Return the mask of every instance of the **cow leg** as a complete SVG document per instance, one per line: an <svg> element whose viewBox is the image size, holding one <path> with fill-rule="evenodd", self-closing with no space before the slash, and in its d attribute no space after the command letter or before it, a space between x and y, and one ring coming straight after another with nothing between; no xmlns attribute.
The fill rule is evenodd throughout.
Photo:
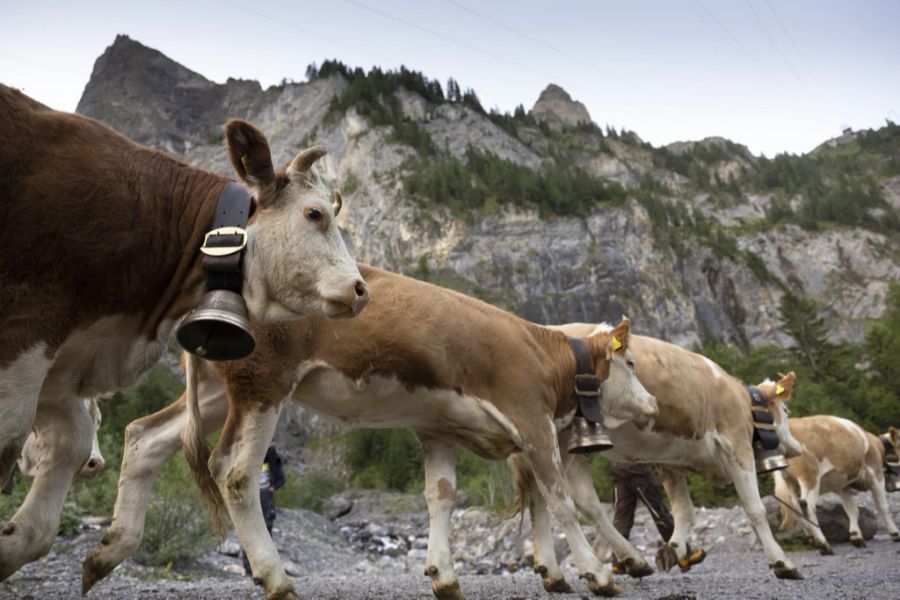
<svg viewBox="0 0 900 600"><path fill-rule="evenodd" d="M859 511L855 499L849 490L845 489L840 492L841 501L849 522L849 535L851 543L857 547L865 547L865 542L859 526Z"/></svg>
<svg viewBox="0 0 900 600"><path fill-rule="evenodd" d="M39 343L23 353L9 365L0 369L0 488L8 481L12 474L22 448L30 432L35 418L39 395L53 359L47 357L47 343Z"/></svg>
<svg viewBox="0 0 900 600"><path fill-rule="evenodd" d="M219 442L209 460L209 467L223 498L241 544L249 558L255 581L263 585L270 600L298 600L291 580L286 574L276 547L268 531L261 509L258 480L265 454L272 439L281 408L281 403L277 406L259 403L232 404Z"/></svg>
<svg viewBox="0 0 900 600"><path fill-rule="evenodd" d="M548 426L535 431L533 437L525 441L523 451L531 466L539 491L545 500L550 511L564 532L582 578L586 579L589 588L595 595L612 596L621 593L621 588L613 581L609 568L603 565L591 548L577 520L574 501L568 493L563 472L555 428L551 420L545 416ZM531 421L531 428L540 421L536 418ZM518 417L522 418L526 416L520 413Z"/></svg>
<svg viewBox="0 0 900 600"><path fill-rule="evenodd" d="M534 572L540 575L546 591L556 593L569 593L574 591L566 581L557 561L548 507L538 487L531 469L526 458L521 453L515 453L509 457L508 461L522 505L523 512L527 503L531 518L534 559Z"/></svg>
<svg viewBox="0 0 900 600"><path fill-rule="evenodd" d="M644 577L653 573L653 569L640 553L613 525L610 521L600 502L593 484L587 457L580 455L569 455L569 463L566 469L566 476L573 499L578 509L588 517L596 526L599 534L611 548L620 562L624 564L627 573L633 577Z"/></svg>
<svg viewBox="0 0 900 600"><path fill-rule="evenodd" d="M58 531L63 504L75 475L90 456L93 434L93 422L83 402L77 399L63 399L40 403L35 419L35 430L40 441L40 456L35 473L35 478L24 501L16 513L0 532L0 581L4 580L26 563L33 561L47 554Z"/></svg>
<svg viewBox="0 0 900 600"><path fill-rule="evenodd" d="M694 508L684 474L662 466L660 472L662 482L671 505L674 522L674 530L668 541L657 553L656 564L659 569L668 571L674 566L679 563L688 565L689 570L687 545L694 519Z"/></svg>
<svg viewBox="0 0 900 600"><path fill-rule="evenodd" d="M738 465L734 465L731 469L732 480L743 505L746 514L764 550L770 566L774 571L776 577L783 579L802 579L803 577L799 571L790 561L775 540L766 518L766 511L759 494L757 476L751 459L745 462L751 464L750 468L742 468ZM676 517L676 535L678 530Z"/></svg>
<svg viewBox="0 0 900 600"><path fill-rule="evenodd" d="M803 513L808 520L801 519L801 523L812 543L822 554L834 554L833 550L821 530L818 524L817 511L817 506L819 491L819 481L817 480L810 485L801 478L799 481L800 493L800 503Z"/></svg>
<svg viewBox="0 0 900 600"><path fill-rule="evenodd" d="M458 450L454 444L441 441L422 434L418 434L424 455L425 487L424 494L427 502L429 514L429 534L425 575L431 578L433 594L440 600L461 600L463 597L454 568L449 542L450 517L457 497L456 476L456 466Z"/></svg>
<svg viewBox="0 0 900 600"><path fill-rule="evenodd" d="M869 489L871 490L876 508L884 521L891 538L895 542L900 542L900 533L892 517L887 500L883 476L880 472L876 475L870 468L868 473Z"/></svg>
<svg viewBox="0 0 900 600"><path fill-rule="evenodd" d="M152 487L156 478L168 460L182 449L180 434L185 422L185 398L183 394L177 401L156 413L133 421L126 427L123 458L113 519L111 525L102 538L100 547L94 549L84 562L82 574L82 593L86 593L98 581L107 575L126 558L134 553L142 540L145 518ZM227 414L227 399L221 387L212 390L201 380L199 398L204 435L209 435L222 427Z"/></svg>

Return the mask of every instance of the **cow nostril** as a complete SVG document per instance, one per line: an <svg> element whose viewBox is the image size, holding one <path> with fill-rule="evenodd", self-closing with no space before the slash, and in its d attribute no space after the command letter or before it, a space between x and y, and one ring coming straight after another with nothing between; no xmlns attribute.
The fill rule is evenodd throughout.
<svg viewBox="0 0 900 600"><path fill-rule="evenodd" d="M88 468L90 469L94 469L97 467L97 463L96 460L92 459L90 459L87 464Z"/></svg>
<svg viewBox="0 0 900 600"><path fill-rule="evenodd" d="M355 285L355 292L358 297L365 297L368 293L367 286L365 282L361 280L358 280Z"/></svg>

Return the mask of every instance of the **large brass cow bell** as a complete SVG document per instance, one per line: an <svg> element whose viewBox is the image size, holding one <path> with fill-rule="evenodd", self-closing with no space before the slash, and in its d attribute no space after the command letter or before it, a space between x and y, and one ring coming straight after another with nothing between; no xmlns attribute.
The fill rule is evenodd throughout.
<svg viewBox="0 0 900 600"><path fill-rule="evenodd" d="M230 290L211 290L204 295L200 304L186 315L181 322L176 333L177 340L184 349L207 360L224 361L241 359L250 355L255 347L255 339L250 328L246 305L241 295Z"/></svg>
<svg viewBox="0 0 900 600"><path fill-rule="evenodd" d="M602 424L598 422L592 422L580 415L576 415L573 420L571 427L571 435L567 447L569 453L578 454L583 454L608 450L612 448L613 444Z"/></svg>
<svg viewBox="0 0 900 600"><path fill-rule="evenodd" d="M753 447L757 474L759 475L784 469L788 467L788 461L778 449L766 449L758 442L754 442Z"/></svg>

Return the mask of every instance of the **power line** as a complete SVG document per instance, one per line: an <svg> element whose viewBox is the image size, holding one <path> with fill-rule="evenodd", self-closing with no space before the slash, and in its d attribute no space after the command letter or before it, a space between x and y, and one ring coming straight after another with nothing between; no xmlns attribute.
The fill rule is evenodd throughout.
<svg viewBox="0 0 900 600"><path fill-rule="evenodd" d="M769 9L785 36L807 71L810 75L818 88L822 87L813 69L811 69L804 56L801 52L798 46L775 10L769 0L765 0Z"/></svg>
<svg viewBox="0 0 900 600"><path fill-rule="evenodd" d="M556 53L589 68L600 71L596 66L583 60L583 59L529 34L516 29L490 16L468 7L455 0L444 0L448 3L461 10L476 16L498 27L523 38L531 42L551 50ZM631 85L631 82L619 76L603 72L604 76L626 84Z"/></svg>
<svg viewBox="0 0 900 600"><path fill-rule="evenodd" d="M796 79L807 93L811 96L813 95L781 47L777 40L772 34L750 0L745 0L752 13L753 13L758 23L774 46L781 57L786 63Z"/></svg>
<svg viewBox="0 0 900 600"><path fill-rule="evenodd" d="M745 55L757 70L759 75L764 79L768 78L765 71L755 58L718 18L709 9L701 0L694 0L694 2L709 18L712 22L724 36L728 40L741 52Z"/></svg>
<svg viewBox="0 0 900 600"><path fill-rule="evenodd" d="M375 57L383 61L387 61L387 58L363 48L325 36L297 25L291 21L280 18L276 18L252 8L227 0L216 0L221 3L272 22L284 27L298 31L312 37L334 44L345 47L369 56Z"/></svg>

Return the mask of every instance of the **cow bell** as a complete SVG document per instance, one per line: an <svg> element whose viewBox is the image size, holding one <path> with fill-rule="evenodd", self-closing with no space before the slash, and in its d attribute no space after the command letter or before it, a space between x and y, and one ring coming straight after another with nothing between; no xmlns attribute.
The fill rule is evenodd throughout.
<svg viewBox="0 0 900 600"><path fill-rule="evenodd" d="M788 461L778 449L766 449L758 442L754 442L753 447L755 459L756 472L759 475L784 469L788 467Z"/></svg>
<svg viewBox="0 0 900 600"><path fill-rule="evenodd" d="M568 443L568 452L575 454L583 454L608 450L612 448L613 444L602 424L590 421L581 415L576 415L573 420L571 427L571 436Z"/></svg>
<svg viewBox="0 0 900 600"><path fill-rule="evenodd" d="M255 348L255 340L250 327L245 301L241 295L232 291L219 289L208 291L203 297L200 304L183 318L176 333L177 340L184 349L204 359L216 361L238 360L249 356Z"/></svg>
<svg viewBox="0 0 900 600"><path fill-rule="evenodd" d="M887 492L895 492L900 491L900 475L892 473L887 473L885 476L885 487Z"/></svg>

